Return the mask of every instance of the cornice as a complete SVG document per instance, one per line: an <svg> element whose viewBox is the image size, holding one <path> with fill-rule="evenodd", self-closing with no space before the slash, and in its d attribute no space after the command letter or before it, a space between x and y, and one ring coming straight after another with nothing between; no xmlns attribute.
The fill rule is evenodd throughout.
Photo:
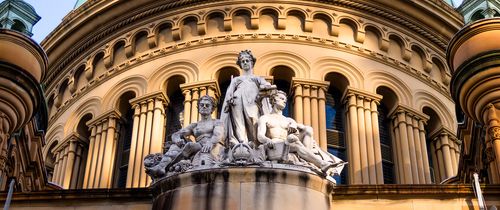
<svg viewBox="0 0 500 210"><path fill-rule="evenodd" d="M124 62L111 67L102 77L97 77L86 84L88 85L73 93L71 98L58 108L57 113L50 118L49 125L59 116L81 97L92 90L96 87L112 78L116 75L140 65L148 61L165 57L177 53L199 48L212 47L214 42L221 44L231 44L237 42L253 42L256 40L267 42L276 42L313 45L329 49L333 49L353 54L379 62L405 73L428 85L443 95L450 100L452 100L449 90L432 79L420 71L411 67L410 65L381 53L362 48L355 45L349 44L331 39L327 39L318 37L290 34L274 34L257 33L253 34L237 34L213 37L207 37L196 40L175 43L176 44L152 50L143 54L138 55ZM51 95L49 91L47 95Z"/></svg>
<svg viewBox="0 0 500 210"><path fill-rule="evenodd" d="M50 73L46 81L51 81L68 64L86 50L106 37L122 29L135 22L147 19L147 18L157 16L159 12L164 12L176 7L204 4L224 1L214 1L190 0L172 1L164 1L148 5L140 11L128 11L128 16L121 19L117 19L113 21L109 21L106 25L102 25L101 30L94 28L86 34L84 31L80 38L74 37L75 41L71 44L75 50L68 52L67 56L60 56L51 60ZM68 36L75 36L76 29L83 30L82 27L90 21L90 18L117 7L122 6L119 1L94 0L86 3L80 8L67 16L58 28L45 40L42 43L50 54L63 41L69 41ZM308 1L336 6L351 8L362 11L366 11L374 16L383 17L399 24L423 36L444 50L447 40L440 35L437 31L420 24L409 21L404 18L400 18L386 11L381 7L375 8L373 3L360 3L354 0L341 0L333 2L317 1ZM63 50L59 49L61 55ZM258 2L264 3L269 1Z"/></svg>

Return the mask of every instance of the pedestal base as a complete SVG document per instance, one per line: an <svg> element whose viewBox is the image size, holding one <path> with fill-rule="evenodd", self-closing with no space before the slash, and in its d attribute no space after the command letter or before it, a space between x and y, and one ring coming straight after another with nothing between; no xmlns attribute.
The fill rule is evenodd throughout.
<svg viewBox="0 0 500 210"><path fill-rule="evenodd" d="M314 174L298 171L282 169L260 168L225 168L223 169L212 169L185 173L165 178L153 184L151 187L153 195L153 209L180 210L222 210L229 209L252 210L262 209L271 210L275 209L300 210L304 209L325 210L330 209L331 199L330 195L335 185L329 181Z"/></svg>

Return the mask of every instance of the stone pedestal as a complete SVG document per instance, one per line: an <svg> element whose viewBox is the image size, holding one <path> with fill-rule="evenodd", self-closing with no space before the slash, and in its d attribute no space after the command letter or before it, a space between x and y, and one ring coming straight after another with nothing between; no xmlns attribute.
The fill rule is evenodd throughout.
<svg viewBox="0 0 500 210"><path fill-rule="evenodd" d="M180 210L222 210L231 209L252 210L263 209L270 210L277 209L298 210L307 209L322 210L331 209L331 195L335 185L329 181L314 174L301 171L283 169L255 167L249 167L243 168L235 167L233 168L225 168L202 170L171 176L154 183L151 187L153 198L153 209Z"/></svg>

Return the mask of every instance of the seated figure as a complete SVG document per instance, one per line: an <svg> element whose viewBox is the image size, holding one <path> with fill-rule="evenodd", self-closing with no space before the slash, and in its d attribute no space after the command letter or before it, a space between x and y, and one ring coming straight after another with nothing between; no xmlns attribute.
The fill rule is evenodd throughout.
<svg viewBox="0 0 500 210"><path fill-rule="evenodd" d="M191 124L184 128L183 128L172 135L172 142L182 148L181 153L168 165L172 165L183 159L190 159L198 154L197 158L193 161L193 165L208 165L218 160L221 151L223 147L224 133L224 125L222 121L218 119L212 119L211 113L216 109L216 101L212 96L204 95L198 101L198 110L201 116L200 121ZM194 143L189 136L193 136L195 140Z"/></svg>
<svg viewBox="0 0 500 210"><path fill-rule="evenodd" d="M287 98L285 93L282 91L276 91L271 97L272 112L269 114L264 115L259 118L258 125L257 136L259 141L263 146L266 152L267 160L273 160L282 161L287 159L284 157L288 152L296 154L300 158L317 167L324 173L327 175L333 175L334 171L330 170L333 168L344 164L345 162L319 149L312 138L312 128L297 123L291 118L283 116L282 112L286 105ZM272 151L278 149L281 151Z"/></svg>

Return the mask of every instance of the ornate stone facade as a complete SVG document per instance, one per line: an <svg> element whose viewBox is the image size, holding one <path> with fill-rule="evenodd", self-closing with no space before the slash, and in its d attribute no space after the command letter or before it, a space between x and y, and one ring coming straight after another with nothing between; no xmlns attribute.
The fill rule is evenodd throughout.
<svg viewBox="0 0 500 210"><path fill-rule="evenodd" d="M451 70L446 66L445 50L449 41L463 24L463 18L442 0L402 1L385 0L299 1L119 1L93 0L87 1L67 15L59 26L42 43L49 57L49 69L44 79L49 116L44 155L50 176L49 181L61 187L57 195L75 195L79 199L95 192L98 199L91 205L99 206L101 201L108 201L114 205L151 208L149 192L159 198L153 202L184 201L194 206L165 203L175 209L225 209L244 205L251 209L285 205L285 200L267 198L253 207L248 199L258 199L262 190L269 192L275 189L294 198L289 204L295 208L318 205L320 209L345 209L365 203L374 209L392 205L399 209L414 209L435 204L441 208L458 209L476 206L471 187L460 185L439 185L454 181L461 165L457 153L462 153L464 141L456 137L455 105L450 92ZM165 181L148 189L153 180L146 176L143 160L150 153L164 153L172 147L170 143L178 130L202 119L197 105L203 95L214 97L218 104L211 117L219 120L231 80L243 74L234 60L241 49L251 49L257 60L253 73L289 95L283 115L314 129L312 137L320 148L349 162L334 188L323 177L285 166L271 170L235 168L188 172L167 177ZM120 203L119 197L131 198L134 192L139 193L137 200ZM32 202L45 207L44 201L53 197L42 197ZM206 197L231 193L232 197ZM25 197L19 197L19 205L23 205ZM150 156L153 163L160 160ZM252 196L237 196L246 193Z"/></svg>

